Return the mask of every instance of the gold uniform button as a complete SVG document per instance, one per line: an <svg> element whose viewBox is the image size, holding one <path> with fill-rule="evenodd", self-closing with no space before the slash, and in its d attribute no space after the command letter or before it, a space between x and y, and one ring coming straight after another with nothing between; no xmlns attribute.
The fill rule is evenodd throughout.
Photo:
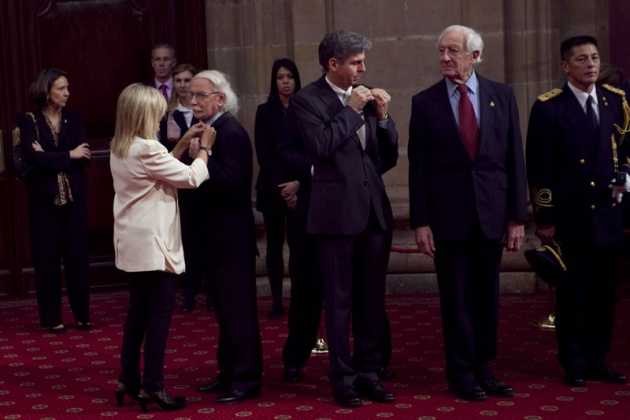
<svg viewBox="0 0 630 420"><path fill-rule="evenodd" d="M591 187L594 187L595 186L595 182L591 181L590 184Z"/></svg>
<svg viewBox="0 0 630 420"><path fill-rule="evenodd" d="M582 165L585 164L585 160L584 159L580 159L579 163Z"/></svg>
<svg viewBox="0 0 630 420"><path fill-rule="evenodd" d="M596 206L595 205L591 205L591 209L594 210L595 210Z"/></svg>

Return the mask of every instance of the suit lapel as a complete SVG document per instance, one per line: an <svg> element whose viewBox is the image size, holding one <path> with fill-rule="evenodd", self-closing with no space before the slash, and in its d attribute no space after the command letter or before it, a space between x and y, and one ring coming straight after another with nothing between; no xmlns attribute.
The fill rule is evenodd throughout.
<svg viewBox="0 0 630 420"><path fill-rule="evenodd" d="M328 84L329 83L325 80L325 76L323 76L317 81L316 85L318 88L318 94L322 101L328 109L331 116L334 116L342 110L344 106L339 99L337 95Z"/></svg>
<svg viewBox="0 0 630 420"><path fill-rule="evenodd" d="M315 83L318 88L318 94L323 103L326 105L330 117L333 117L343 110L344 106L337 95L333 90L325 79L325 76L323 76ZM361 151L362 149L358 135L354 132L352 136L353 141ZM366 130L366 144L368 140L367 128ZM367 150L367 144L366 147Z"/></svg>
<svg viewBox="0 0 630 420"><path fill-rule="evenodd" d="M438 121L438 125L442 127L438 130L441 131L440 138L453 143L451 150L459 150L459 154L464 156L470 158L467 151L464 146L462 137L451 106L445 80L440 81L431 88L430 94L433 104L433 118Z"/></svg>
<svg viewBox="0 0 630 420"><path fill-rule="evenodd" d="M493 143L487 137L491 131L490 129L494 123L495 113L495 107L497 102L496 94L492 88L491 84L487 82L487 80L477 75L479 83L479 110L480 114L479 118L480 122L480 130L478 156L489 151L485 150Z"/></svg>

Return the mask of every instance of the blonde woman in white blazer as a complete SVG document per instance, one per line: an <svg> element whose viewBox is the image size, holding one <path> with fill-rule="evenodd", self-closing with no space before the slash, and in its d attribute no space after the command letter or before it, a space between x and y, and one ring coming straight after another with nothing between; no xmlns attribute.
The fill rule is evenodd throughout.
<svg viewBox="0 0 630 420"><path fill-rule="evenodd" d="M128 273L129 285L129 307L125 323L121 355L121 372L115 393L118 405L122 406L126 394L141 404L144 412L149 402L154 401L166 412L185 408L185 399L171 396L164 386L163 368L166 343L175 300L177 274L185 270L177 198L177 188L196 188L209 178L207 165L216 136L215 130L202 124L195 125L183 136L171 153L157 140L160 120L166 110L166 104L159 90L140 84L132 84L123 90L118 100L115 134L111 144L110 164L115 192L114 205L114 245L117 268ZM198 141L200 146L196 159L189 166L178 160L191 144ZM144 341L144 369L142 378L140 372L141 348Z"/></svg>

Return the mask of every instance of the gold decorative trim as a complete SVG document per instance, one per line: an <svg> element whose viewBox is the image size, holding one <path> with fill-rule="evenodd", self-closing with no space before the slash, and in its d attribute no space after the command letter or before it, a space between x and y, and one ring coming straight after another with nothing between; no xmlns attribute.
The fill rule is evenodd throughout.
<svg viewBox="0 0 630 420"><path fill-rule="evenodd" d="M542 102L548 101L548 100L558 96L563 92L561 88L556 88L548 92L542 94L538 96L538 100Z"/></svg>
<svg viewBox="0 0 630 420"><path fill-rule="evenodd" d="M622 127L617 124L613 124L619 134L619 146L622 145L626 135L630 130L630 105L628 104L625 91L607 84L603 84L602 87L608 90L621 96L622 98L622 106L624 119Z"/></svg>
<svg viewBox="0 0 630 420"><path fill-rule="evenodd" d="M543 207L554 207L552 203L552 191L547 188L539 190L535 188L533 188L530 193L530 196L533 203L535 209Z"/></svg>
<svg viewBox="0 0 630 420"><path fill-rule="evenodd" d="M626 92L621 89L614 87L609 84L602 84L602 87L610 91L620 95L622 96L626 96Z"/></svg>

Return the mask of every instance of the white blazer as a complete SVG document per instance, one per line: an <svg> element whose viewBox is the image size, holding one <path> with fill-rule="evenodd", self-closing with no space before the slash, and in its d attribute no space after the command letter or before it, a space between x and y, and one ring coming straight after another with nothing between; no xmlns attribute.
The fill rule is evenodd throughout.
<svg viewBox="0 0 630 420"><path fill-rule="evenodd" d="M116 267L127 272L154 271L165 271L179 274L185 270L177 197L177 188L196 188L209 178L208 170L202 159L195 159L190 166L179 161L157 140L135 137L129 151L128 157L123 159L110 155L110 164L115 194L113 207L114 219L114 246Z"/></svg>

